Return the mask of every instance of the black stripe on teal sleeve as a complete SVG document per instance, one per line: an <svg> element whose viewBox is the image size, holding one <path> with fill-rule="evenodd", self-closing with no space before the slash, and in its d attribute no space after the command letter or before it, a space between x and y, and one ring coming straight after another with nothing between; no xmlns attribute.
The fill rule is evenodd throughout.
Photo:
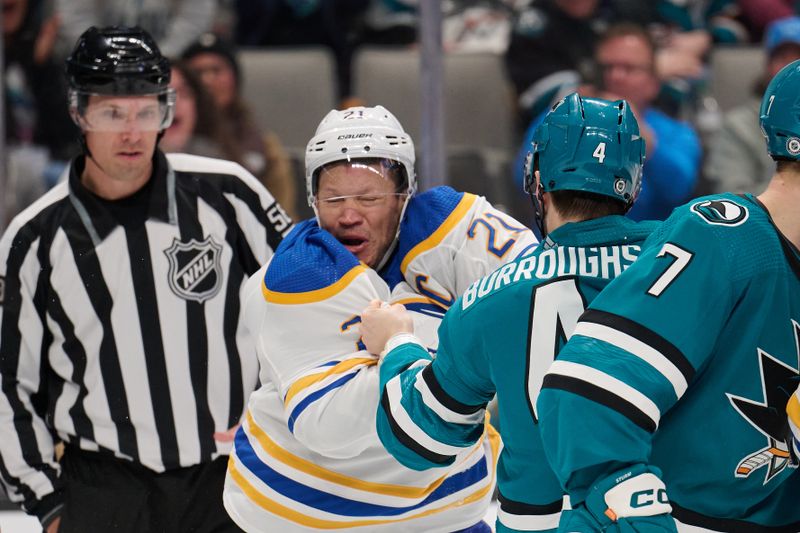
<svg viewBox="0 0 800 533"><path fill-rule="evenodd" d="M498 501L502 509L507 512L517 515L544 515L553 514L561 511L563 504L563 497L557 500L546 504L532 504L515 501L504 497L500 491L498 494Z"/></svg>
<svg viewBox="0 0 800 533"><path fill-rule="evenodd" d="M650 329L625 317L596 309L587 309L580 318L580 322L599 324L610 328L630 336L651 347L660 353L676 367L684 377L687 383L690 383L695 373L695 369L689 361L677 347L666 339Z"/></svg>
<svg viewBox="0 0 800 533"><path fill-rule="evenodd" d="M437 379L433 370L433 363L427 366L422 371L422 378L425 382L437 401L449 409L459 414L466 415L473 414L485 408L486 404L476 405L469 405L458 401L448 394L442 387Z"/></svg>
<svg viewBox="0 0 800 533"><path fill-rule="evenodd" d="M643 411L630 402L609 391L577 378L555 374L547 374L544 378L542 388L557 389L572 393L607 407L619 413L641 428L650 433L654 432L657 426L654 420Z"/></svg>
<svg viewBox="0 0 800 533"><path fill-rule="evenodd" d="M384 389L381 396L381 407L386 417L393 435L403 445L421 457L433 463L441 465L449 464L453 462L456 456L451 455L445 455L439 454L428 449L418 443L402 429L392 415L387 391Z"/></svg>

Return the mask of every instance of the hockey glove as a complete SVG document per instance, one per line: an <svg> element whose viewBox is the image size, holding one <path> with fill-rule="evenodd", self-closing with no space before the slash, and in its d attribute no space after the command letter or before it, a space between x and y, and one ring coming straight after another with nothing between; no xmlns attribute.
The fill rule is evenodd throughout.
<svg viewBox="0 0 800 533"><path fill-rule="evenodd" d="M619 471L597 482L591 489L585 501L570 511L564 511L559 527L559 532L566 533L578 532L583 533L599 532L618 533L676 533L677 529L670 513L672 509L667 498L664 482L660 479L660 471L653 467L638 464Z"/></svg>

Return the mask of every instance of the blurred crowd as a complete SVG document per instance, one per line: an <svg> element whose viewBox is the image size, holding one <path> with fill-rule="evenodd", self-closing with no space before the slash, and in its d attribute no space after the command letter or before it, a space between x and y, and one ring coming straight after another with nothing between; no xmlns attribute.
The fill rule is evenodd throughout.
<svg viewBox="0 0 800 533"><path fill-rule="evenodd" d="M663 219L677 205L698 194L725 190L759 192L775 166L764 152L764 140L758 134L758 103L766 83L783 65L800 57L800 1L774 0L443 0L443 49L448 54L493 53L504 57L508 83L513 89L516 146L509 147L509 158L519 153L506 179L520 181L521 161L528 150L532 132L549 106L576 88L586 95L628 99L637 114L648 146L641 199L631 217ZM364 46L417 47L418 0L3 0L5 130L7 175L5 197L7 219L23 209L58 181L71 157L79 152L77 130L66 110L63 64L77 37L89 26L139 25L155 36L163 52L174 60L172 83L178 95L175 120L159 143L165 152L185 152L235 160L255 174L293 215L301 179L279 137L280 124L258 123L241 91L243 73L236 56L239 48L319 46L330 48L336 64L336 94L342 106L361 102L353 90L351 66L354 52ZM709 60L716 48L761 46L765 54L764 69L746 101L722 113L709 90Z"/></svg>

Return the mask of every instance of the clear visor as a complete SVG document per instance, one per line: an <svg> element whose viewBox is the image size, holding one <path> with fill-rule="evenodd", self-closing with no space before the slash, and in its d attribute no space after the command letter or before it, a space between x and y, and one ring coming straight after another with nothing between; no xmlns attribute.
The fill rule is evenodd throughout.
<svg viewBox="0 0 800 533"><path fill-rule="evenodd" d="M320 182L322 177L335 172L341 180L341 172L349 173L353 172L354 180L357 174L362 181L368 175L380 180L387 180L393 183L396 191L404 192L407 184L403 165L398 161L386 158L361 158L363 159L343 160L330 163L325 165L315 172L313 181L314 187L314 196L318 195Z"/></svg>
<svg viewBox="0 0 800 533"><path fill-rule="evenodd" d="M76 91L70 91L70 109L73 119L80 128L85 131L113 132L134 131L160 131L166 129L172 122L176 97L173 89L169 88L158 94L124 96L106 95Z"/></svg>

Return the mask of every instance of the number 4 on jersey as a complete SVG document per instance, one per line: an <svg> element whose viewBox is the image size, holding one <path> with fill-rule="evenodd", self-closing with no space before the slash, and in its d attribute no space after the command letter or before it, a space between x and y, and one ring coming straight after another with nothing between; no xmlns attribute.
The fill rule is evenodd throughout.
<svg viewBox="0 0 800 533"><path fill-rule="evenodd" d="M606 156L605 152L606 148L606 142L600 142L595 149L592 155L593 157L597 158L599 163L602 165Z"/></svg>
<svg viewBox="0 0 800 533"><path fill-rule="evenodd" d="M529 329L529 342L527 358L526 393L530 410L534 423L538 423L538 416L536 412L536 403L544 377L560 349L572 335L580 316L585 310L586 302L579 290L574 276L565 278L557 278L533 289L531 300L531 317Z"/></svg>

